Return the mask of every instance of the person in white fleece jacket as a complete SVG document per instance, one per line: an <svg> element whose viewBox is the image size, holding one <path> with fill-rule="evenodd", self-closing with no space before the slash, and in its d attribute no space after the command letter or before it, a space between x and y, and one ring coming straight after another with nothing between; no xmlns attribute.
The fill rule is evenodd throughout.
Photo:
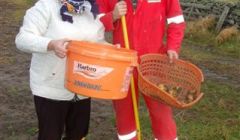
<svg viewBox="0 0 240 140"><path fill-rule="evenodd" d="M27 10L26 15L25 13L23 24L15 40L17 48L25 52L32 53L32 57L30 71L30 85L34 98L35 107L38 119L39 131L38 140L61 140L63 133L65 133L64 140L80 140L86 136L88 132L90 113L90 98L77 95L64 88L65 62L65 58L67 50L66 46L70 40L82 40L96 42L102 42L104 39L104 28L102 24L96 16L98 13L98 9L95 0L38 0L34 6Z"/></svg>

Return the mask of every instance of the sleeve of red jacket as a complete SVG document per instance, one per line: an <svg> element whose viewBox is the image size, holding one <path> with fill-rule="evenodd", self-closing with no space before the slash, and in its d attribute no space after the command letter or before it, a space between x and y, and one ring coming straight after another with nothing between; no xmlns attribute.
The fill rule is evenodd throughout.
<svg viewBox="0 0 240 140"><path fill-rule="evenodd" d="M185 23L181 7L179 1L180 0L167 0L167 12L166 10L167 16L167 21L168 25L167 32L167 49L170 50L174 50L178 52L179 52L184 35L185 25Z"/></svg>
<svg viewBox="0 0 240 140"><path fill-rule="evenodd" d="M110 31L114 29L112 14L113 8L112 10L111 6L112 8L111 3L113 1L109 0L97 0L97 3L99 7L99 14L100 20L103 24L105 28L105 31Z"/></svg>

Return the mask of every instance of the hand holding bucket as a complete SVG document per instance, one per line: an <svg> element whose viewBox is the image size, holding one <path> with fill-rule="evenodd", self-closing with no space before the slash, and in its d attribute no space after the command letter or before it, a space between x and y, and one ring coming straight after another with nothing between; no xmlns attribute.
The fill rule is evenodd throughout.
<svg viewBox="0 0 240 140"><path fill-rule="evenodd" d="M51 40L48 45L48 50L50 51L54 51L54 52L56 55L57 56L60 58L64 58L66 56L67 50L67 46L70 41L70 39L68 39L64 38L64 39L55 40Z"/></svg>

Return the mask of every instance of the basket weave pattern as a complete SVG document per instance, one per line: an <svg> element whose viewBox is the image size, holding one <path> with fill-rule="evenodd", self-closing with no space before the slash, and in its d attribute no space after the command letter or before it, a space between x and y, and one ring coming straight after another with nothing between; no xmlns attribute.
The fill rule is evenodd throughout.
<svg viewBox="0 0 240 140"><path fill-rule="evenodd" d="M185 108L190 107L199 101L203 95L204 94L200 92L201 84L203 81L203 75L200 69L198 68L194 65L188 62L180 60L176 60L172 63L169 63L169 58L166 56L159 54L146 54L141 57L141 62L138 68L139 73L138 84L139 88L142 93L151 97L157 100L165 103L173 107L180 108ZM183 90L178 94L180 94L185 95L183 94L189 91L194 90L196 91L196 92L194 96L197 97L191 102L186 104L179 101L168 93L164 91L159 89L158 84L171 85L169 86L176 87L182 87Z"/></svg>

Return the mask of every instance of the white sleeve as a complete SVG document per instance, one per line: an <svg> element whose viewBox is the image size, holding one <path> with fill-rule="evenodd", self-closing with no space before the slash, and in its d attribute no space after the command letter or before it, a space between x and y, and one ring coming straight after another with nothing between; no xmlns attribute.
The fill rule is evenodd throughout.
<svg viewBox="0 0 240 140"><path fill-rule="evenodd" d="M51 39L43 36L45 33L48 27L48 25L51 15L49 6L47 4L47 0L39 0L33 7L28 10L27 11L24 17L23 24L19 32L16 37L15 41L17 48L25 52L34 53L43 53L47 52L47 46Z"/></svg>

